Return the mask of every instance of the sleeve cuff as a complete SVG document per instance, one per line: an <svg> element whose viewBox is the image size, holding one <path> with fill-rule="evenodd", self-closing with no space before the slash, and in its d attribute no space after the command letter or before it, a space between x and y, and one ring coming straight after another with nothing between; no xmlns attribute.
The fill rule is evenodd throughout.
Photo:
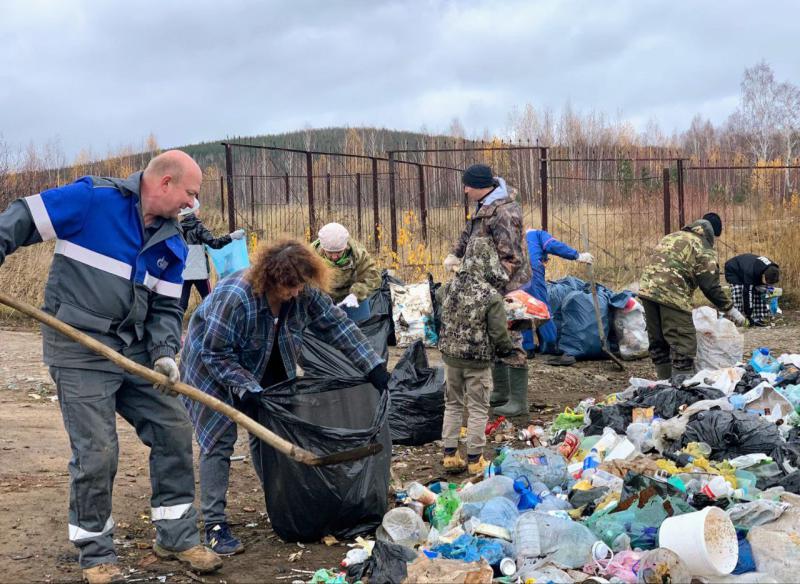
<svg viewBox="0 0 800 584"><path fill-rule="evenodd" d="M173 348L167 345L160 345L151 349L150 352L152 362L154 362L160 358L164 357L175 358L176 352Z"/></svg>

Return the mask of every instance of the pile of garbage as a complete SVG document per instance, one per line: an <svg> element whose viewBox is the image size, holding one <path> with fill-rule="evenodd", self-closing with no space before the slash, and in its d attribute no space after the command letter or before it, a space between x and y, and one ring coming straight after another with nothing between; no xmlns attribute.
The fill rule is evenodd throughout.
<svg viewBox="0 0 800 584"><path fill-rule="evenodd" d="M667 382L632 378L629 387L596 403L591 398L556 416L549 427L534 426L518 429L514 438L501 445L484 475L461 482L406 483L395 492L396 506L384 515L374 541L363 541L348 553L340 571L330 571L317 582L612 582L616 583L687 582L799 582L800 576L800 355L773 357L767 349L758 349L747 364L716 370L704 370L677 387ZM487 424L487 433L510 435L508 421Z"/></svg>

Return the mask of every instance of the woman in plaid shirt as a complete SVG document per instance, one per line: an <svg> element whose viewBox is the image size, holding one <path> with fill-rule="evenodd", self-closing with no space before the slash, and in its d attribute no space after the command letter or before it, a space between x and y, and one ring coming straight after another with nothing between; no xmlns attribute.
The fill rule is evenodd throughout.
<svg viewBox="0 0 800 584"><path fill-rule="evenodd" d="M181 379L251 415L257 408L263 392L271 386L295 378L305 330L309 329L319 338L342 351L364 374L375 387L386 390L389 377L385 362L375 353L362 333L331 300L326 293L330 269L308 245L292 238L264 245L257 251L252 267L222 280L192 316L186 341L181 356ZM201 507L204 518L207 544L220 555L230 555L244 551L242 543L230 532L225 515L230 459L237 436L236 426L228 417L186 398L184 402L194 427L200 450L200 475ZM258 440L251 437L251 446ZM255 467L259 477L262 469Z"/></svg>

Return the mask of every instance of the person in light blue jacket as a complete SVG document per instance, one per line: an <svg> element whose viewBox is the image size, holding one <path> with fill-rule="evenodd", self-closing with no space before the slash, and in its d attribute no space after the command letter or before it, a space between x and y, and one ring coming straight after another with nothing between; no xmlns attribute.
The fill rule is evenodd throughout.
<svg viewBox="0 0 800 584"><path fill-rule="evenodd" d="M593 256L587 252L581 252L560 241L544 230L527 230L526 235L526 240L532 271L532 278L522 289L539 300L548 303L546 280L546 265L550 255L589 264L593 262ZM542 324L537 330L539 352L553 350L557 339L556 325L551 320ZM535 347L532 331L525 331L523 346L530 357L534 355Z"/></svg>

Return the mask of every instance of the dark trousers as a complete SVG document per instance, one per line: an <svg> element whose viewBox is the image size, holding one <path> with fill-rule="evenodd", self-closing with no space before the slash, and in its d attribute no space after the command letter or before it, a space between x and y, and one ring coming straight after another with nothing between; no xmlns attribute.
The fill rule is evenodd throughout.
<svg viewBox="0 0 800 584"><path fill-rule="evenodd" d="M671 362L673 371L692 371L697 350L696 333L691 313L684 312L640 297L645 313L646 324L649 341L649 352L654 365L663 365Z"/></svg>
<svg viewBox="0 0 800 584"><path fill-rule="evenodd" d="M210 293L210 281L206 279L204 280L184 280L180 301L180 305L185 312L188 307L189 300L191 293L191 289L193 285L204 300Z"/></svg>

